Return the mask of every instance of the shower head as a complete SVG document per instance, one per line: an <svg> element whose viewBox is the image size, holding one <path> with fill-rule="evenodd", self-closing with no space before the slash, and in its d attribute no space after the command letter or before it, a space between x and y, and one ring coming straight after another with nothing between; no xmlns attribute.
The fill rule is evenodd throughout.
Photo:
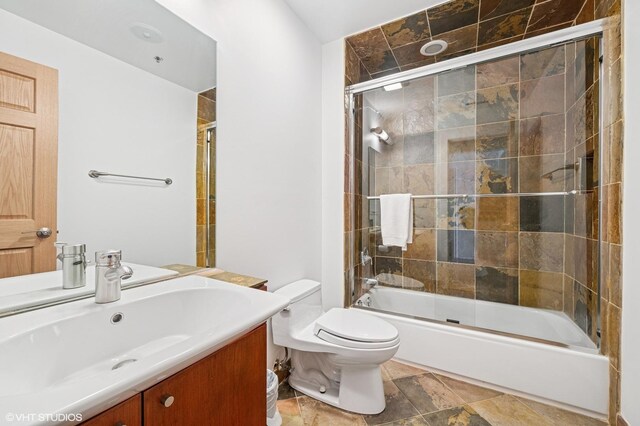
<svg viewBox="0 0 640 426"><path fill-rule="evenodd" d="M372 133L376 136L377 136L380 141L385 143L388 145L393 145L393 142L392 142L388 133L380 127L376 127L371 129L371 133Z"/></svg>

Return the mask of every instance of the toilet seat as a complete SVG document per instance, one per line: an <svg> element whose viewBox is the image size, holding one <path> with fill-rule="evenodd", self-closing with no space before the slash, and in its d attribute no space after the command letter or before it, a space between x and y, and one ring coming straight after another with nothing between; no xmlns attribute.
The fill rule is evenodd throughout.
<svg viewBox="0 0 640 426"><path fill-rule="evenodd" d="M320 339L327 342L343 347L347 348L360 349L384 349L393 347L399 343L399 337L391 341L379 342L361 342L340 337L329 333L321 329L316 336Z"/></svg>
<svg viewBox="0 0 640 426"><path fill-rule="evenodd" d="M325 313L316 320L314 327L314 334L319 338L330 343L349 348L368 349L386 348L391 347L397 344L399 340L399 335L397 329L390 324L378 318L350 309L334 308Z"/></svg>

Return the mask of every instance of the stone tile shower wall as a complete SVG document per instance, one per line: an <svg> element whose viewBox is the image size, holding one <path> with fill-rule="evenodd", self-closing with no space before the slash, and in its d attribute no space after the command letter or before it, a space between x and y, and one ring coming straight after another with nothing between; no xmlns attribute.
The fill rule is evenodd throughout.
<svg viewBox="0 0 640 426"><path fill-rule="evenodd" d="M529 0L519 1L497 0L453 0L445 4L373 28L345 39L345 86L464 55L601 18L620 14L620 0ZM364 157L356 155L350 150L347 131L345 137L345 219L351 218L352 213L346 211L357 209L363 216L363 225L368 219L368 204L360 198L356 198L352 192L363 192L363 183L356 178L352 190L348 171L363 166ZM352 297L361 294L361 280L354 280L358 269L364 274L358 252L349 250L356 237L352 222L345 220L345 305L352 303ZM425 58L419 54L420 47L426 42L433 39L442 39L449 42L449 48L445 53L434 58ZM486 210L491 207L491 200L482 201Z"/></svg>
<svg viewBox="0 0 640 426"><path fill-rule="evenodd" d="M370 188L375 195L408 191L414 195L477 194L505 194L557 192L574 189L573 171L554 174L550 179L542 176L567 164L565 144L565 81L568 71L565 46L479 65L408 83L404 89L392 92L378 91L364 97L375 106L382 105L383 125L396 143L373 155ZM569 197L557 196L514 197L472 197L415 201L414 242L404 254L397 248L384 248L378 227L370 228L370 252L375 254L375 272L391 285L446 295L563 311L565 303L573 318L574 288L564 290L565 209L573 208ZM592 282L595 269L578 268L590 278L580 278L585 282ZM379 213L375 201L371 201L369 208ZM586 218L591 226L597 211Z"/></svg>
<svg viewBox="0 0 640 426"><path fill-rule="evenodd" d="M623 100L623 65L622 46L623 40L621 28L623 4L622 0L595 0L595 19L608 17L613 18L604 34L603 74L601 78L604 89L602 120L603 151L602 191L602 237L600 249L601 273L602 277L601 284L601 352L610 358L610 391L609 418L610 424L616 424L620 406L620 358L621 312L623 307L622 292L623 279L622 274L622 204L624 127Z"/></svg>
<svg viewBox="0 0 640 426"><path fill-rule="evenodd" d="M209 187L209 194L206 193L207 141L207 129L216 119L216 89L214 88L203 92L198 95L197 120L197 131L196 186L196 258L197 266L205 267L207 255L211 260L215 260L215 172L212 166L209 175L210 182ZM212 134L212 164L215 164L215 128ZM209 221L207 221L207 203L209 203ZM208 236L210 242L208 254L206 242ZM211 262L210 267L216 266Z"/></svg>
<svg viewBox="0 0 640 426"><path fill-rule="evenodd" d="M354 56L359 63L348 72L351 82L355 83L407 70L539 35L593 20L595 11L593 0L453 0L446 3L371 29L347 38L347 54ZM428 58L420 55L420 47L432 39L444 40L450 45L443 54Z"/></svg>

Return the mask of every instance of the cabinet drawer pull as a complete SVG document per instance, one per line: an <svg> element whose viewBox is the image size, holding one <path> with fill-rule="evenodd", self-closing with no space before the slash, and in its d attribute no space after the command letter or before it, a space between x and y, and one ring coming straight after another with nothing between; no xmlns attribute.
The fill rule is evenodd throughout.
<svg viewBox="0 0 640 426"><path fill-rule="evenodd" d="M116 422L114 426L126 426L126 425L123 421L120 421Z"/></svg>
<svg viewBox="0 0 640 426"><path fill-rule="evenodd" d="M161 402L163 406L167 408L171 406L174 402L175 398L171 395L165 395L161 398Z"/></svg>

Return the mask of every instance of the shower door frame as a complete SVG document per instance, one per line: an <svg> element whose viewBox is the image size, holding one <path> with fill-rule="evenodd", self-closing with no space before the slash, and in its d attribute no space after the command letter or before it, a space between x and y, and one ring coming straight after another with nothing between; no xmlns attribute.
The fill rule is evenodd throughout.
<svg viewBox="0 0 640 426"><path fill-rule="evenodd" d="M212 167L216 167L212 162L212 149L215 151L216 147L211 145L216 143L217 131L217 121L214 121L205 128L206 136L206 149L205 182L206 204L205 203L206 217L205 258L205 267L210 268L215 267L215 257L211 259L211 227L216 225L215 223L211 223L211 213L210 209L211 195L211 181ZM216 134L215 135L212 141L212 134ZM214 203L215 201L215 193L214 195Z"/></svg>
<svg viewBox="0 0 640 426"><path fill-rule="evenodd" d="M599 156L598 173L598 181L601 186L604 159L602 154L604 125L603 104L606 87L602 80L603 72L603 58L605 54L605 42L606 30L612 20L605 18L563 29L528 39L489 49L387 76L348 86L344 89L348 108L349 153L355 153L355 139L356 113L355 96L396 83L401 83L466 67L539 50L598 36L599 44L599 89L598 118L599 122L598 143ZM598 225L597 264L598 284L596 325L597 329L597 351L601 350L601 300L603 278L601 272L601 255L603 203L600 189L598 197ZM557 346L581 350L585 349L568 345L561 342L545 341L531 337L461 324L455 324L427 318L419 318L424 321L441 323L453 327L465 328L500 335L504 335L530 341L542 342ZM345 306L352 306L355 302L355 267L345 268L350 277L345 283ZM349 195L355 194L355 173L354 160L348 161ZM355 241L353 237L348 244L349 249L346 258L349 266L354 265L354 254ZM355 229L355 215L350 211L350 229ZM352 201L351 209L356 205ZM385 312L386 314L403 315Z"/></svg>

